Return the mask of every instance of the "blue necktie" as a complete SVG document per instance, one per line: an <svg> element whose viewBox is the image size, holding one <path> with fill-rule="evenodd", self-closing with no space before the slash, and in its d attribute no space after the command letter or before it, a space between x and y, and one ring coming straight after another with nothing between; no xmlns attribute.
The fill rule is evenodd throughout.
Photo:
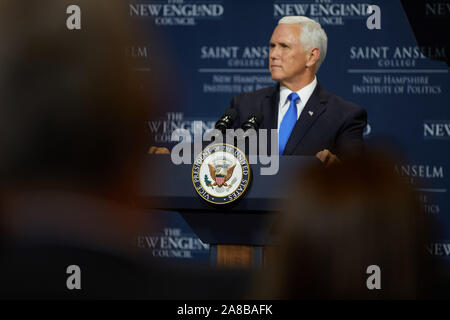
<svg viewBox="0 0 450 320"><path fill-rule="evenodd" d="M297 109L296 102L301 99L296 92L293 92L287 97L290 102L289 108L284 116L280 125L279 132L279 154L282 155L290 135L294 127L297 120Z"/></svg>

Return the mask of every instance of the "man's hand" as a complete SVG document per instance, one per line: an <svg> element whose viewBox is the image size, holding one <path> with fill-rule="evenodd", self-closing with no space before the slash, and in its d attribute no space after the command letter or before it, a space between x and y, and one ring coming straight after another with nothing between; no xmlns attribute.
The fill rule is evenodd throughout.
<svg viewBox="0 0 450 320"><path fill-rule="evenodd" d="M148 154L170 154L170 152L167 148L163 147L157 147L153 146L148 150Z"/></svg>
<svg viewBox="0 0 450 320"><path fill-rule="evenodd" d="M316 154L316 157L326 166L324 167L328 167L335 164L341 164L341 162L339 158L328 150L326 149L324 149Z"/></svg>

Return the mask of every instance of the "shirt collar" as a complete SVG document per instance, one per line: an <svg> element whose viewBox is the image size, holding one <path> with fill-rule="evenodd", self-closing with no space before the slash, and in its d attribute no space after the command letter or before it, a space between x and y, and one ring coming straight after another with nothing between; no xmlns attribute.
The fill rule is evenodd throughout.
<svg viewBox="0 0 450 320"><path fill-rule="evenodd" d="M306 104L313 92L317 84L317 80L315 75L313 81L306 86L300 89L297 93L299 95L302 105L306 105ZM284 106L289 95L292 91L286 87L280 84L280 102L282 102L281 106Z"/></svg>

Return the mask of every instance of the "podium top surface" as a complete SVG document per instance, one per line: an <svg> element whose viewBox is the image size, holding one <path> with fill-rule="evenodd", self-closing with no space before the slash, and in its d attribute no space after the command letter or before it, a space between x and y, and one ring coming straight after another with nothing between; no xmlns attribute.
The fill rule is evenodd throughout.
<svg viewBox="0 0 450 320"><path fill-rule="evenodd" d="M274 175L261 175L260 169L269 165L251 164L251 181L246 193L242 198L230 204L224 205L215 205L202 200L194 188L192 180L192 164L185 164L177 165L173 164L169 155L148 155L140 185L139 201L148 209L159 209L179 211L209 211L226 212L231 211L240 212L263 212L278 211L281 207L282 200L286 198L286 189L298 172L320 160L310 156L279 156L279 172Z"/></svg>

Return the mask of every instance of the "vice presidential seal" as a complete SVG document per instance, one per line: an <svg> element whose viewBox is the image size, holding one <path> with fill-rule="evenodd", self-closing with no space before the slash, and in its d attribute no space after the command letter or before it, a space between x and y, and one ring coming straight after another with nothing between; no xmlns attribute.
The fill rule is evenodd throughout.
<svg viewBox="0 0 450 320"><path fill-rule="evenodd" d="M206 201L216 204L224 204L233 202L240 198L245 192L249 184L250 178L250 168L246 156L238 149L231 145L225 144L212 144L205 148L197 157L194 163L192 173L192 179L195 190Z"/></svg>

